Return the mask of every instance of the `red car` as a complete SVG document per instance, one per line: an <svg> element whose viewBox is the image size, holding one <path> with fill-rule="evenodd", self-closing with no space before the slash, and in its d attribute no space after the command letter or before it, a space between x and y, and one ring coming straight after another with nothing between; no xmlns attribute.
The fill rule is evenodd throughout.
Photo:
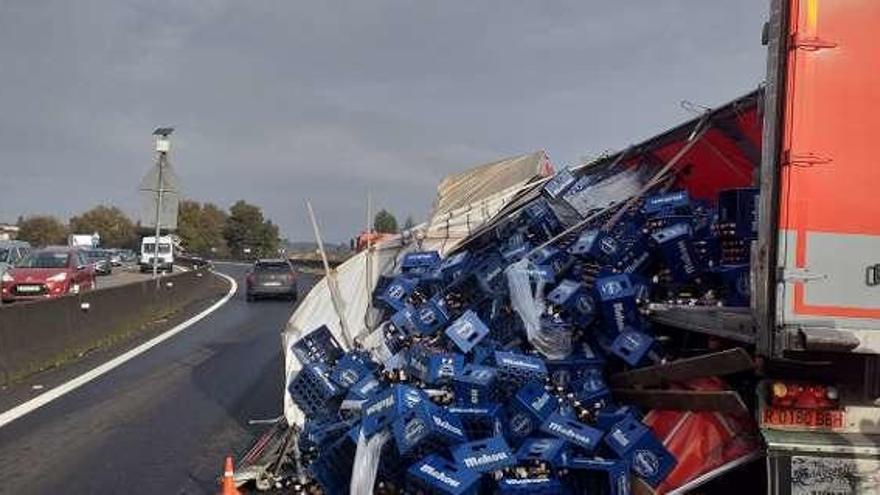
<svg viewBox="0 0 880 495"><path fill-rule="evenodd" d="M16 301L44 299L94 289L96 285L96 277L93 266L88 262L84 253L77 249L61 247L35 250L17 262L15 266L2 275L0 282L0 294L4 303Z"/></svg>

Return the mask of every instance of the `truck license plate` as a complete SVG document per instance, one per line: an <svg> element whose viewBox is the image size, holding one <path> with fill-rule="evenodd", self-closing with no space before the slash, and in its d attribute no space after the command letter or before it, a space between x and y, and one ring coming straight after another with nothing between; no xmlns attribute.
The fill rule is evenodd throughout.
<svg viewBox="0 0 880 495"><path fill-rule="evenodd" d="M831 410L822 410L787 408L766 407L763 412L762 417L762 423L766 426L788 427L797 428L832 430L836 430L843 429L845 425L845 411L841 409Z"/></svg>

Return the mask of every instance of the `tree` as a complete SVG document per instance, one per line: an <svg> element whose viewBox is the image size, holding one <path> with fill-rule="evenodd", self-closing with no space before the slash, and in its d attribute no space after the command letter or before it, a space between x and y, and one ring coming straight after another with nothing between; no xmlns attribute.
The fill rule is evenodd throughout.
<svg viewBox="0 0 880 495"><path fill-rule="evenodd" d="M231 254L235 257L256 257L277 255L280 243L278 227L270 221L264 219L261 208L239 199L230 209L230 213L227 219L223 234ZM249 256L244 253L245 249L250 249Z"/></svg>
<svg viewBox="0 0 880 495"><path fill-rule="evenodd" d="M179 205L178 228L177 233L181 239L183 247L189 252L207 257L225 257L229 255L224 236L224 230L226 226L227 214L215 205L210 203L201 204L194 201L182 200Z"/></svg>
<svg viewBox="0 0 880 495"><path fill-rule="evenodd" d="M105 247L113 247L118 248L131 247L137 244L137 230L134 223L117 207L109 207L101 205L96 207L70 219L69 224L71 232L79 234L91 234L96 232L100 235L101 245Z"/></svg>
<svg viewBox="0 0 880 495"><path fill-rule="evenodd" d="M382 209L375 214L373 226L374 230L381 233L397 233L398 229L397 221L394 215L384 209Z"/></svg>
<svg viewBox="0 0 880 495"><path fill-rule="evenodd" d="M415 221L411 215L408 215L404 223L403 230L408 230L412 229L415 225Z"/></svg>
<svg viewBox="0 0 880 495"><path fill-rule="evenodd" d="M66 244L67 230L64 224L56 218L52 216L41 216L39 215L26 218L19 217L17 224L19 228L18 238L38 247L55 244Z"/></svg>

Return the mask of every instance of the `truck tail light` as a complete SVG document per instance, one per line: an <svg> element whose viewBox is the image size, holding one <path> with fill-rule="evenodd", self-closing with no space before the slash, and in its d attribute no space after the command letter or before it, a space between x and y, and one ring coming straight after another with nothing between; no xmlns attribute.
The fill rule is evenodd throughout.
<svg viewBox="0 0 880 495"><path fill-rule="evenodd" d="M792 382L775 381L771 384L770 393L771 405L775 407L783 407L807 409L826 409L838 407L839 393L835 386Z"/></svg>

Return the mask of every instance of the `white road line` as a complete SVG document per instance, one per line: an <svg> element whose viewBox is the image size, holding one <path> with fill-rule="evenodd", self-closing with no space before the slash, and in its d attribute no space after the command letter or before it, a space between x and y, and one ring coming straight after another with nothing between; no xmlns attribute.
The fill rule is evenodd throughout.
<svg viewBox="0 0 880 495"><path fill-rule="evenodd" d="M205 310L165 332L67 382L60 385L0 414L0 428L19 418L24 416L107 373L186 329L215 311L227 302L235 295L238 285L233 278L218 272L213 272L230 282L230 289L224 297Z"/></svg>

